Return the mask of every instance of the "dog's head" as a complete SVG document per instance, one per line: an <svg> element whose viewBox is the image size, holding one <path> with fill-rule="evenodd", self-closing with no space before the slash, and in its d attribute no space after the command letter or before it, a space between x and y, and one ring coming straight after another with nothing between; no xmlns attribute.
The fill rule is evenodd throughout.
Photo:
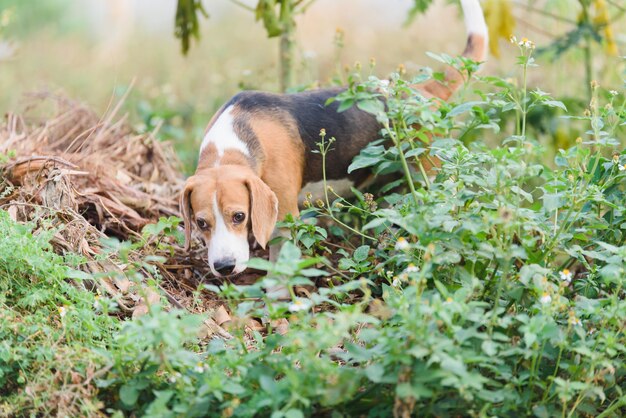
<svg viewBox="0 0 626 418"><path fill-rule="evenodd" d="M203 170L188 179L180 197L180 210L183 217L185 229L185 249L189 250L193 223L200 230L208 248L208 262L212 272L219 277L239 273L243 271L249 258L249 245L248 238L250 231L258 243L265 249L277 222L278 202L275 193L251 170L241 166L219 166Z"/></svg>

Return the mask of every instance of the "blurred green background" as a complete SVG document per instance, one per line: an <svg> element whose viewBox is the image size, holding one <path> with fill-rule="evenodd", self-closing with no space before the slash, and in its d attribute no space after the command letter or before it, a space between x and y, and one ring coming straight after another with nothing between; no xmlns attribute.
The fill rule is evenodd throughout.
<svg viewBox="0 0 626 418"><path fill-rule="evenodd" d="M124 108L137 131L149 131L160 125L159 137L173 141L188 172L192 170L202 131L214 111L231 95L242 89L278 90L278 38L267 39L264 29L251 12L228 0L205 0L204 5L210 17L201 21L201 41L193 45L187 57L181 54L179 41L173 36L176 0L0 0L0 108L4 113L23 111L28 93L44 91L66 94L93 107L97 113L103 113L132 86ZM362 62L366 73L371 57L376 59L375 74L383 78L403 63L410 77L424 66L441 67L424 52L461 53L465 40L465 29L455 2L436 1L424 14L405 24L414 0L317 0L297 21L297 83L303 88L340 82L346 66L352 67L356 61ZM598 19L600 2L586 0L485 0L483 5L489 14L491 36L499 39L500 57L492 56L481 74L517 78L516 48L505 39L507 31L534 41L539 48L552 45L552 52L537 56L538 67L529 74L530 83L573 106L584 108L587 98L586 73L590 71L605 90L622 89L625 59L611 51L606 39L592 40L588 51L580 41L555 59L556 40L572 42L571 36L586 36L580 27L582 4L588 5L592 19ZM626 55L625 6L618 1L601 2L607 8L615 48ZM571 141L567 123L552 114L537 114L532 121L555 143ZM591 70L585 60L585 53L591 53ZM597 25L598 33L605 34L606 25ZM242 1L253 7L254 1Z"/></svg>

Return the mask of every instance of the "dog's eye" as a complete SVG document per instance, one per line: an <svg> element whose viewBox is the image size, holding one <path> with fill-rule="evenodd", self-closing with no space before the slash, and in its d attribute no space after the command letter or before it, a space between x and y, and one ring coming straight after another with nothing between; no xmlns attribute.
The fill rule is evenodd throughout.
<svg viewBox="0 0 626 418"><path fill-rule="evenodd" d="M238 224L242 223L245 219L245 214L242 212L235 212L233 215L232 219L234 224Z"/></svg>
<svg viewBox="0 0 626 418"><path fill-rule="evenodd" d="M203 219L202 218L198 218L196 221L196 222L198 226L201 230L206 230L208 229L208 225L206 221Z"/></svg>

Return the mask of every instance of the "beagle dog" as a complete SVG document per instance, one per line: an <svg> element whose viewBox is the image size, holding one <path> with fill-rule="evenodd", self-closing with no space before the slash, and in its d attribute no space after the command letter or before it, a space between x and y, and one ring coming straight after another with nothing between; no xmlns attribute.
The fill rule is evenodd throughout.
<svg viewBox="0 0 626 418"><path fill-rule="evenodd" d="M251 91L240 92L221 107L209 123L200 149L199 162L195 174L188 179L180 196L180 208L184 222L186 250L190 248L192 223L200 230L208 248L208 263L213 274L220 277L243 272L249 257L249 233L264 249L272 236L277 222L289 214L299 216L298 195L305 184L322 180L322 156L316 153L320 130L325 129L328 137L335 137L334 151L326 155L327 179L348 178L357 185L369 175L364 169L347 176L347 169L355 156L370 142L378 138L381 127L374 116L359 109L355 106L341 113L337 112L338 103L325 105L327 100L341 92L342 88L331 88L292 94L279 94ZM464 56L480 62L486 60L488 33L479 0L461 0L468 35ZM462 83L463 77L454 69L448 68L443 83L433 79L414 87L426 97L447 100Z"/></svg>

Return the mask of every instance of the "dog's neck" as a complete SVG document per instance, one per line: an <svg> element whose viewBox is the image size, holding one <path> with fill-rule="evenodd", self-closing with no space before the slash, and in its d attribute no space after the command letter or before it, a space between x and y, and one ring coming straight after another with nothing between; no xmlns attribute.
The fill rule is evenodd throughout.
<svg viewBox="0 0 626 418"><path fill-rule="evenodd" d="M199 157L197 171L227 165L241 166L251 170L257 172L257 164L254 158L248 156L236 149L227 149L220 155L213 144L210 144L203 149Z"/></svg>

